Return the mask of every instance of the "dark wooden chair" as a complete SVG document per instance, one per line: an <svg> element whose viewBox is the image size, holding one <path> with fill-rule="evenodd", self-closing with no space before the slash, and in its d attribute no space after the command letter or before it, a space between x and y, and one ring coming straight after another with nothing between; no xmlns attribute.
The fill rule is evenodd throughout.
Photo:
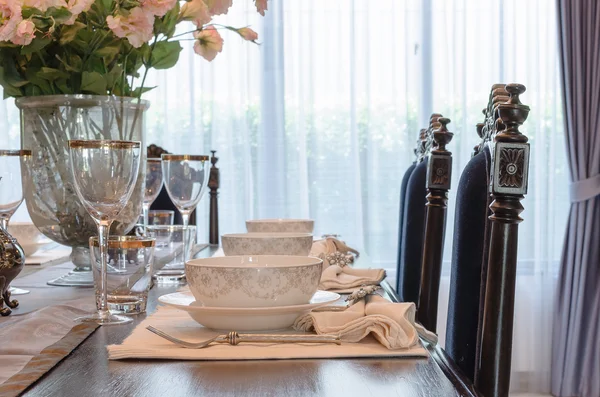
<svg viewBox="0 0 600 397"><path fill-rule="evenodd" d="M438 119L442 116L439 114L431 114L429 128L421 130L416 150L417 159L404 175L403 186L406 181L406 190L401 189L400 218L397 269L396 291L402 301L418 303L420 277L421 279L421 259L423 248L424 224L425 220L426 184L427 162L423 161L428 155L431 149L433 136L432 132L438 125Z"/></svg>
<svg viewBox="0 0 600 397"><path fill-rule="evenodd" d="M432 131L434 145L427 158L427 166L426 185L427 197L423 249L421 260L421 273L418 298L418 320L429 330L436 333L437 323L438 300L447 212L448 194L451 184L452 162L452 156L445 146L452 140L453 134L447 130L447 125L450 119L442 117L438 119L439 127Z"/></svg>
<svg viewBox="0 0 600 397"><path fill-rule="evenodd" d="M209 243L212 245L219 245L218 190L220 183L220 177L219 170L216 166L218 159L215 155L216 151L212 150L211 167L209 177L208 186L210 190L209 236ZM152 210L173 210L175 213L174 224L182 224L182 219L180 214L176 207L172 202L164 186L150 208ZM147 148L147 158L160 158L163 153L170 153L161 147L151 143ZM196 210L194 210L190 217L189 225L196 225Z"/></svg>
<svg viewBox="0 0 600 397"><path fill-rule="evenodd" d="M447 354L475 384L478 391L483 397L505 397L509 393L516 272L519 216L523 209L520 203L527 191L529 152L528 138L518 130L527 117L530 108L520 103L519 96L526 90L521 84L493 85L484 123L476 128L483 141L474 149L474 155L461 175L457 198L446 346ZM421 286L418 319L425 325L436 324L437 294L439 287L439 268L443 247L443 228L439 227L445 220L445 211L432 210L433 206L428 206L426 224L438 227L426 227L423 263L423 282ZM429 194L433 199L435 192L430 188Z"/></svg>

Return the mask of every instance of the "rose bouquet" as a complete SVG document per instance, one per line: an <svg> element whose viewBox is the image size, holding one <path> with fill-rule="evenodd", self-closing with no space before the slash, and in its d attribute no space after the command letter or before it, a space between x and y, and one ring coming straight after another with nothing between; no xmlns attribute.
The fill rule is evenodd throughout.
<svg viewBox="0 0 600 397"><path fill-rule="evenodd" d="M179 40L184 37L195 40L194 51L211 62L221 50L224 42L218 30L230 30L245 40L256 42L258 35L248 27L238 28L211 23L213 15L227 14L233 0L0 0L0 83L4 89L4 97L16 97L61 94L88 94L138 97L151 88L143 86L149 69L166 69L175 65L182 49ZM267 0L254 0L257 11L263 16L267 8ZM184 33L176 34L176 27L184 22L191 27Z"/></svg>

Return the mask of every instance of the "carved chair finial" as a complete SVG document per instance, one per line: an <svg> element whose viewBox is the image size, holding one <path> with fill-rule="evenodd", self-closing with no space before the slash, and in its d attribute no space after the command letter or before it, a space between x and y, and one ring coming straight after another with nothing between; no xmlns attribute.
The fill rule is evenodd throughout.
<svg viewBox="0 0 600 397"><path fill-rule="evenodd" d="M435 151L446 151L446 145L451 141L453 137L453 133L447 130L447 125L452 121L448 118L443 117L439 119L440 127L433 131L433 137L435 144Z"/></svg>
<svg viewBox="0 0 600 397"><path fill-rule="evenodd" d="M527 143L528 138L519 131L519 126L523 124L526 120L530 111L529 106L525 105L520 102L519 95L525 92L525 86L521 84L509 84L506 86L510 96L505 102L498 105L497 110L499 118L506 128L499 130L495 137L495 141Z"/></svg>

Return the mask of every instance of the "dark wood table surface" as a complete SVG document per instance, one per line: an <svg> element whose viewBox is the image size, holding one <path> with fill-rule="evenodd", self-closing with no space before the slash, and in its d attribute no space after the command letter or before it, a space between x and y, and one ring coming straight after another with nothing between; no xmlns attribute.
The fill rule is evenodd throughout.
<svg viewBox="0 0 600 397"><path fill-rule="evenodd" d="M146 315L135 316L133 323L123 325L100 327L66 358L24 392L26 396L283 396L338 396L342 397L357 396L428 396L435 397L458 396L476 396L472 386L461 376L440 347L429 347L430 358L316 359L288 360L222 361L124 360L120 361L108 361L106 345L121 343ZM155 286L149 293L148 313L155 311L158 296L176 291L177 286ZM212 255L216 250L211 247L201 252L198 256L203 257ZM391 299L395 300L396 296L388 284L384 283L384 288ZM66 289L70 287L51 287Z"/></svg>

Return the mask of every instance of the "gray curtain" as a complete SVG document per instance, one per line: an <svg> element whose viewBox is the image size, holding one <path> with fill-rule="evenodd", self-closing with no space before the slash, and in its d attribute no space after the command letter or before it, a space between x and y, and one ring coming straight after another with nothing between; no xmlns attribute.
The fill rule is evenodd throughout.
<svg viewBox="0 0 600 397"><path fill-rule="evenodd" d="M553 339L552 391L555 396L566 397L600 397L600 76L600 3L596 0L557 0L558 8L559 41L561 56L561 67L567 151L571 177L571 206L563 251L557 298L556 314Z"/></svg>

